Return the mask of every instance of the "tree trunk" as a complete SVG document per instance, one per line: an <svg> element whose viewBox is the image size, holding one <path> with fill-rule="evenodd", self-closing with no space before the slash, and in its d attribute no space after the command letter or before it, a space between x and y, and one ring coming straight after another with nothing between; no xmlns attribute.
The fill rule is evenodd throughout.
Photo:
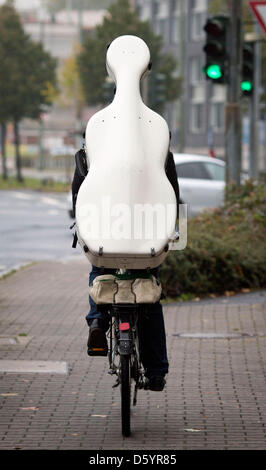
<svg viewBox="0 0 266 470"><path fill-rule="evenodd" d="M14 121L14 127L15 145L16 164L17 176L17 181L19 182L23 182L23 179L21 171L21 165L20 150L19 145L20 147L19 130L19 123L16 121Z"/></svg>
<svg viewBox="0 0 266 470"><path fill-rule="evenodd" d="M6 125L7 124L3 123L1 125L1 144L2 162L2 171L3 179L8 179L8 174L6 162L6 144L5 146L6 140Z"/></svg>

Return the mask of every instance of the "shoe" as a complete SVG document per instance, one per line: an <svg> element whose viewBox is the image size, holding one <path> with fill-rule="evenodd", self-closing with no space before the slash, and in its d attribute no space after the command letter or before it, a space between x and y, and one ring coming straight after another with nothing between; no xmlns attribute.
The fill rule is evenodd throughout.
<svg viewBox="0 0 266 470"><path fill-rule="evenodd" d="M153 376L149 378L146 378L146 381L144 387L145 390L157 391L161 391L163 390L166 383L166 382L163 376Z"/></svg>
<svg viewBox="0 0 266 470"><path fill-rule="evenodd" d="M99 319L94 319L90 325L89 332L88 342L87 343L88 349L87 351L89 356L107 356L108 352L108 346L104 327L103 326L102 321Z"/></svg>

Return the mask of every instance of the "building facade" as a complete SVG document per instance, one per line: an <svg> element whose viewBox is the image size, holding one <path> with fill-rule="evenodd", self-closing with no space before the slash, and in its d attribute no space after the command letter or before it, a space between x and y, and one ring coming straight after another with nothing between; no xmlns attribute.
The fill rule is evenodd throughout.
<svg viewBox="0 0 266 470"><path fill-rule="evenodd" d="M24 30L30 36L33 41L42 43L45 50L51 54L57 61L59 71L65 60L73 54L76 46L80 40L81 31L89 32L102 22L106 11L104 10L93 10L83 11L81 17L78 11L73 11L61 10L53 18L45 11L21 12L21 17ZM25 119L20 124L21 143L26 147L29 153L39 153L42 151L47 154L58 151L59 153L72 152L82 144L81 132L85 127L88 120L95 111L95 108L89 108L85 106L82 111L81 122L77 120L77 109L72 105L64 106L59 102L55 102L48 111L43 113L40 121Z"/></svg>
<svg viewBox="0 0 266 470"><path fill-rule="evenodd" d="M224 157L224 113L226 97L226 87L221 85L214 85L205 79L203 68L205 59L203 49L205 38L205 33L203 29L208 13L209 0L135 0L134 5L141 20L150 20L154 33L162 35L165 52L170 52L176 59L178 63L177 74L183 78L183 92L178 101L174 103L168 104L165 116L172 133L172 145L174 149L183 152L191 152L205 154L213 150L217 156Z"/></svg>

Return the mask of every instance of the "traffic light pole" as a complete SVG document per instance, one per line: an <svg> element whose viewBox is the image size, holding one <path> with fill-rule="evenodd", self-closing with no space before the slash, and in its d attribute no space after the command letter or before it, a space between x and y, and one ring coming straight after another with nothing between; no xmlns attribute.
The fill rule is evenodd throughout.
<svg viewBox="0 0 266 470"><path fill-rule="evenodd" d="M241 91L242 53L242 0L227 0L228 9L230 21L228 43L227 47L229 62L229 78L227 90L227 100L225 114L225 133L226 159L227 169L226 178L227 184L234 181L238 186L240 183L240 178L242 154L242 131L241 108Z"/></svg>
<svg viewBox="0 0 266 470"><path fill-rule="evenodd" d="M186 33L185 16L185 1L181 0L180 5L180 13L178 23L178 28L180 32L179 35L179 45L180 43L179 52L178 62L179 72L179 77L186 76L185 69L185 60L184 62L186 42L185 37ZM180 153L184 152L185 144L185 124L186 120L185 105L185 96L184 83L182 83L183 90L179 99L179 123L178 146L178 150Z"/></svg>
<svg viewBox="0 0 266 470"><path fill-rule="evenodd" d="M256 36L255 45L254 52L255 50L254 77L254 88L253 93L250 99L250 131L249 154L249 176L257 180L259 171L258 166L258 155L259 147L258 143L259 137L259 104L260 82L260 72L261 56L260 58L261 50L261 45L259 40L259 25L255 24L254 28Z"/></svg>

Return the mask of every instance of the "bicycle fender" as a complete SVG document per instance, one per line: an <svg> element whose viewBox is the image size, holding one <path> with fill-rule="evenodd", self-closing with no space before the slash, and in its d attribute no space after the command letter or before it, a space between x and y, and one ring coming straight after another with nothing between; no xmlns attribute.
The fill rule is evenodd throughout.
<svg viewBox="0 0 266 470"><path fill-rule="evenodd" d="M129 331L120 331L119 348L119 353L122 355L127 355L132 353L132 341L130 336L131 336Z"/></svg>

